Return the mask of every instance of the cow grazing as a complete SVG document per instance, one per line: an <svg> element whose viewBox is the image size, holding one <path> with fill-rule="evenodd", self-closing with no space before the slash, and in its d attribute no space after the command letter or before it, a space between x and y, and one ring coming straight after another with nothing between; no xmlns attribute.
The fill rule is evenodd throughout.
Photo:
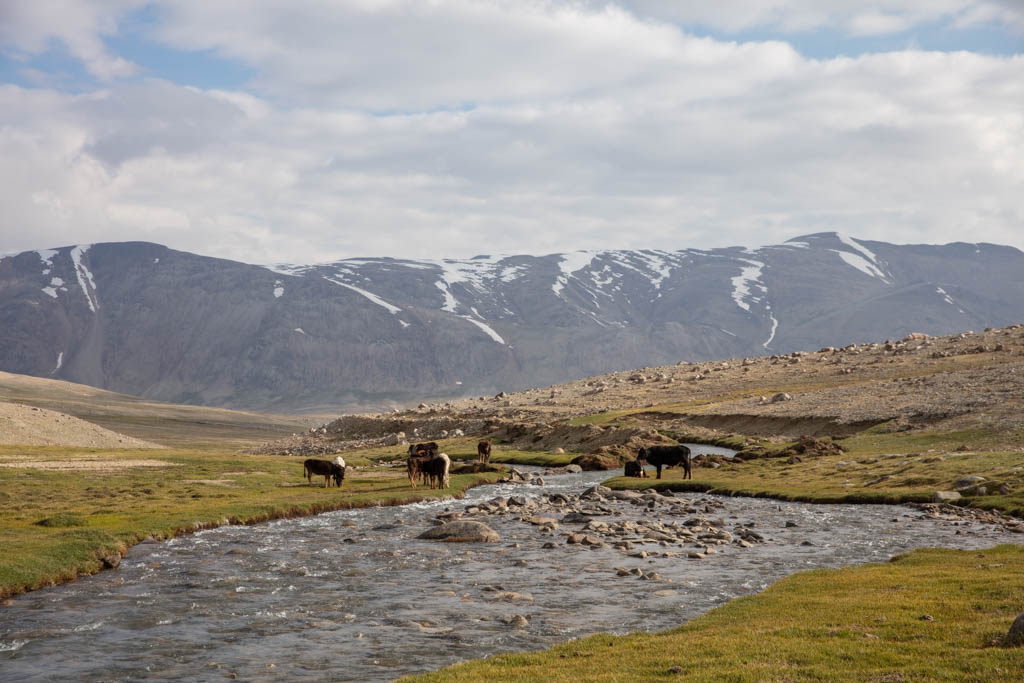
<svg viewBox="0 0 1024 683"><path fill-rule="evenodd" d="M647 476L642 463L638 460L625 462L624 471L624 475L628 477L646 478Z"/></svg>
<svg viewBox="0 0 1024 683"><path fill-rule="evenodd" d="M450 488L450 478L449 474L450 464L450 459L448 455L444 453L440 453L423 464L423 470L429 478L431 488Z"/></svg>
<svg viewBox="0 0 1024 683"><path fill-rule="evenodd" d="M477 458L477 463L488 464L491 454L491 444L489 440L483 440L478 443L477 450L478 460Z"/></svg>
<svg viewBox="0 0 1024 683"><path fill-rule="evenodd" d="M412 487L416 487L417 479L421 476L425 476L426 473L424 468L427 462L431 460L430 456L412 454L407 459L407 468L409 480Z"/></svg>
<svg viewBox="0 0 1024 683"><path fill-rule="evenodd" d="M657 470L657 479L661 478L661 467L670 467L682 464L684 468L684 479L692 479L691 460L691 450L685 446L677 445L675 446L655 446L639 449L636 459L637 462L645 462L655 466Z"/></svg>
<svg viewBox="0 0 1024 683"><path fill-rule="evenodd" d="M337 487L341 488L345 473L345 468L328 461L316 459L308 459L304 461L304 473L311 486L313 474L325 476L325 487L330 487L330 482L333 479Z"/></svg>

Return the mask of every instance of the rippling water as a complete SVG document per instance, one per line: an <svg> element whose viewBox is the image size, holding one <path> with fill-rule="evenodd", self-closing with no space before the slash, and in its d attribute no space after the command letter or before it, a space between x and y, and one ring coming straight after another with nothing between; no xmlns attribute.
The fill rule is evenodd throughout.
<svg viewBox="0 0 1024 683"><path fill-rule="evenodd" d="M881 560L920 545L977 549L1008 540L1005 533L989 525L926 519L907 507L792 504L760 499L679 495L699 506L716 499L726 506L706 513L727 527L750 522L768 541L748 549L726 546L704 560L653 557L641 560L612 549L585 550L513 518L488 518L503 540L492 544L449 544L415 539L438 513L502 495L540 495L557 491L577 492L608 477L608 472L547 477L548 486L485 486L470 490L465 500L338 512L250 527L225 527L159 543L136 545L117 569L25 595L0 610L0 679L6 682L28 680L221 680L232 673L249 680L384 680L498 652L535 649L598 631L656 630L680 624L736 596L756 592L793 571ZM659 583L617 576L614 567L637 567L656 572L669 581ZM650 515L641 506L621 505L622 519ZM533 597L513 602L492 599L504 590ZM505 624L518 614L530 620L524 629ZM546 541L556 541L557 549L541 548ZM666 549L653 543L646 549L659 552Z"/></svg>

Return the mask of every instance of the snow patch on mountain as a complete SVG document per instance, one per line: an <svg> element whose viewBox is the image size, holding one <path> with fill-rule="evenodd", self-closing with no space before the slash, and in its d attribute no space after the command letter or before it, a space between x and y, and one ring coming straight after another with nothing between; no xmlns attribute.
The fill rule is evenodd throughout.
<svg viewBox="0 0 1024 683"><path fill-rule="evenodd" d="M400 313L402 309L387 302L378 296L362 288L325 276L324 279L335 284L352 290L360 294L375 304L384 308L393 314Z"/></svg>
<svg viewBox="0 0 1024 683"><path fill-rule="evenodd" d="M506 343L504 339L492 328L485 323L470 316L460 315L459 317L464 319L474 324L487 334L491 339L500 344L505 345Z"/></svg>
<svg viewBox="0 0 1024 683"><path fill-rule="evenodd" d="M90 310L95 313L100 305L97 295L95 282L92 273L82 261L83 256L88 252L92 245L75 246L70 253L77 279L86 298Z"/></svg>
<svg viewBox="0 0 1024 683"><path fill-rule="evenodd" d="M56 365L50 374L52 375L56 373L62 366L63 361L63 357L64 351L60 351L57 360Z"/></svg>
<svg viewBox="0 0 1024 683"><path fill-rule="evenodd" d="M48 275L53 266L52 259L58 254L57 250L38 250L36 251L46 268L43 272L44 275Z"/></svg>
<svg viewBox="0 0 1024 683"><path fill-rule="evenodd" d="M279 298L283 295L284 291L283 284L279 279L274 282L275 286L273 290L273 294L275 298Z"/></svg>
<svg viewBox="0 0 1024 683"><path fill-rule="evenodd" d="M874 277L878 277L888 284L892 284L884 272L883 265L874 253L850 236L836 232L836 237L842 244L854 250L856 254L838 250L833 250L841 256L846 263Z"/></svg>
<svg viewBox="0 0 1024 683"><path fill-rule="evenodd" d="M838 255L844 262L862 272L872 277L878 278L889 284L889 281L881 271L876 266L857 254L853 254L849 252L836 250L829 250Z"/></svg>
<svg viewBox="0 0 1024 683"><path fill-rule="evenodd" d="M761 302L762 296L755 296L752 289L760 289L763 295L767 290L761 281L762 271L764 267L763 262L746 259L738 259L742 262L749 265L741 268L740 274L732 278L731 282L733 287L732 298L737 305L747 312L752 312L748 302Z"/></svg>
<svg viewBox="0 0 1024 683"><path fill-rule="evenodd" d="M937 286L935 291L939 294L943 296L945 302L957 308L958 311L962 314L966 314L965 312L950 296L942 287Z"/></svg>
<svg viewBox="0 0 1024 683"><path fill-rule="evenodd" d="M582 250L574 252L560 254L556 255L560 258L559 265L561 275L557 276L555 281L551 287L556 296L561 296L561 292L568 283L569 278L575 273L585 268L590 265L599 252Z"/></svg>
<svg viewBox="0 0 1024 683"><path fill-rule="evenodd" d="M773 340L776 334L777 329L778 325L778 321L771 312L770 305L766 307L772 324L770 335L766 341L761 344L766 349L768 349L769 345Z"/></svg>

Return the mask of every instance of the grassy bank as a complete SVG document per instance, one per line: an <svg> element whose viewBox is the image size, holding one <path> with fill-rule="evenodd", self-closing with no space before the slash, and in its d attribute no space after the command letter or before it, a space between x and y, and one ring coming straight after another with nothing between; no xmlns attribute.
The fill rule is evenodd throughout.
<svg viewBox="0 0 1024 683"><path fill-rule="evenodd" d="M677 629L654 634L597 635L565 643L541 652L502 655L468 662L429 674L401 679L405 681L645 681L684 678L699 680L760 681L820 680L885 681L938 680L961 681L1019 681L1024 667L1024 649L1002 647L1002 639L1016 615L1024 608L1024 546L1004 545L983 551L917 550L884 563L830 570L815 570L789 576L758 595L737 599Z"/></svg>
<svg viewBox="0 0 1024 683"><path fill-rule="evenodd" d="M841 442L848 451L841 455L803 458L801 462L790 463L786 457L724 463L718 469L694 467L692 480L683 480L680 469L663 470L663 480L616 477L606 483L613 488L659 488L680 491L707 491L731 495L745 495L817 503L889 503L928 502L938 490L952 490L956 481L969 475L985 477L986 494L966 496L959 503L1024 517L1024 451L957 451L958 447L975 443L984 436L971 431L941 433L885 433L869 430ZM1002 495L997 488L1005 483L1011 491Z"/></svg>
<svg viewBox="0 0 1024 683"><path fill-rule="evenodd" d="M462 495L467 488L499 479L498 473L453 476L451 490L411 489L404 471L393 468L350 469L342 489L322 487L322 476L311 487L302 476L302 457L240 455L228 450L189 451L175 450L120 451L42 447L0 447L0 463L20 466L0 468L0 596L4 597L92 573L117 560L128 547L146 538L167 538L204 528L233 523L245 524L363 506L400 504L434 497ZM370 463L363 453L346 454L347 463L366 466Z"/></svg>

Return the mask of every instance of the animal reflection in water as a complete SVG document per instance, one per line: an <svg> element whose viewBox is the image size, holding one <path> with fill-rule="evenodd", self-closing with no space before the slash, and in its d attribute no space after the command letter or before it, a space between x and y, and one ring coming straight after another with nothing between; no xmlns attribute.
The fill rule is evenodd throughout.
<svg viewBox="0 0 1024 683"><path fill-rule="evenodd" d="M339 455L334 462L310 458L304 461L304 475L312 486L312 475L320 475L325 477L325 487L330 487L332 479L336 486L340 488L344 480L346 467L342 458Z"/></svg>
<svg viewBox="0 0 1024 683"><path fill-rule="evenodd" d="M429 483L430 488L450 488L450 477L449 472L451 461L447 454L438 452L439 446L434 442L410 445L407 460L407 469L410 485L415 487L418 479L422 479L423 484Z"/></svg>

